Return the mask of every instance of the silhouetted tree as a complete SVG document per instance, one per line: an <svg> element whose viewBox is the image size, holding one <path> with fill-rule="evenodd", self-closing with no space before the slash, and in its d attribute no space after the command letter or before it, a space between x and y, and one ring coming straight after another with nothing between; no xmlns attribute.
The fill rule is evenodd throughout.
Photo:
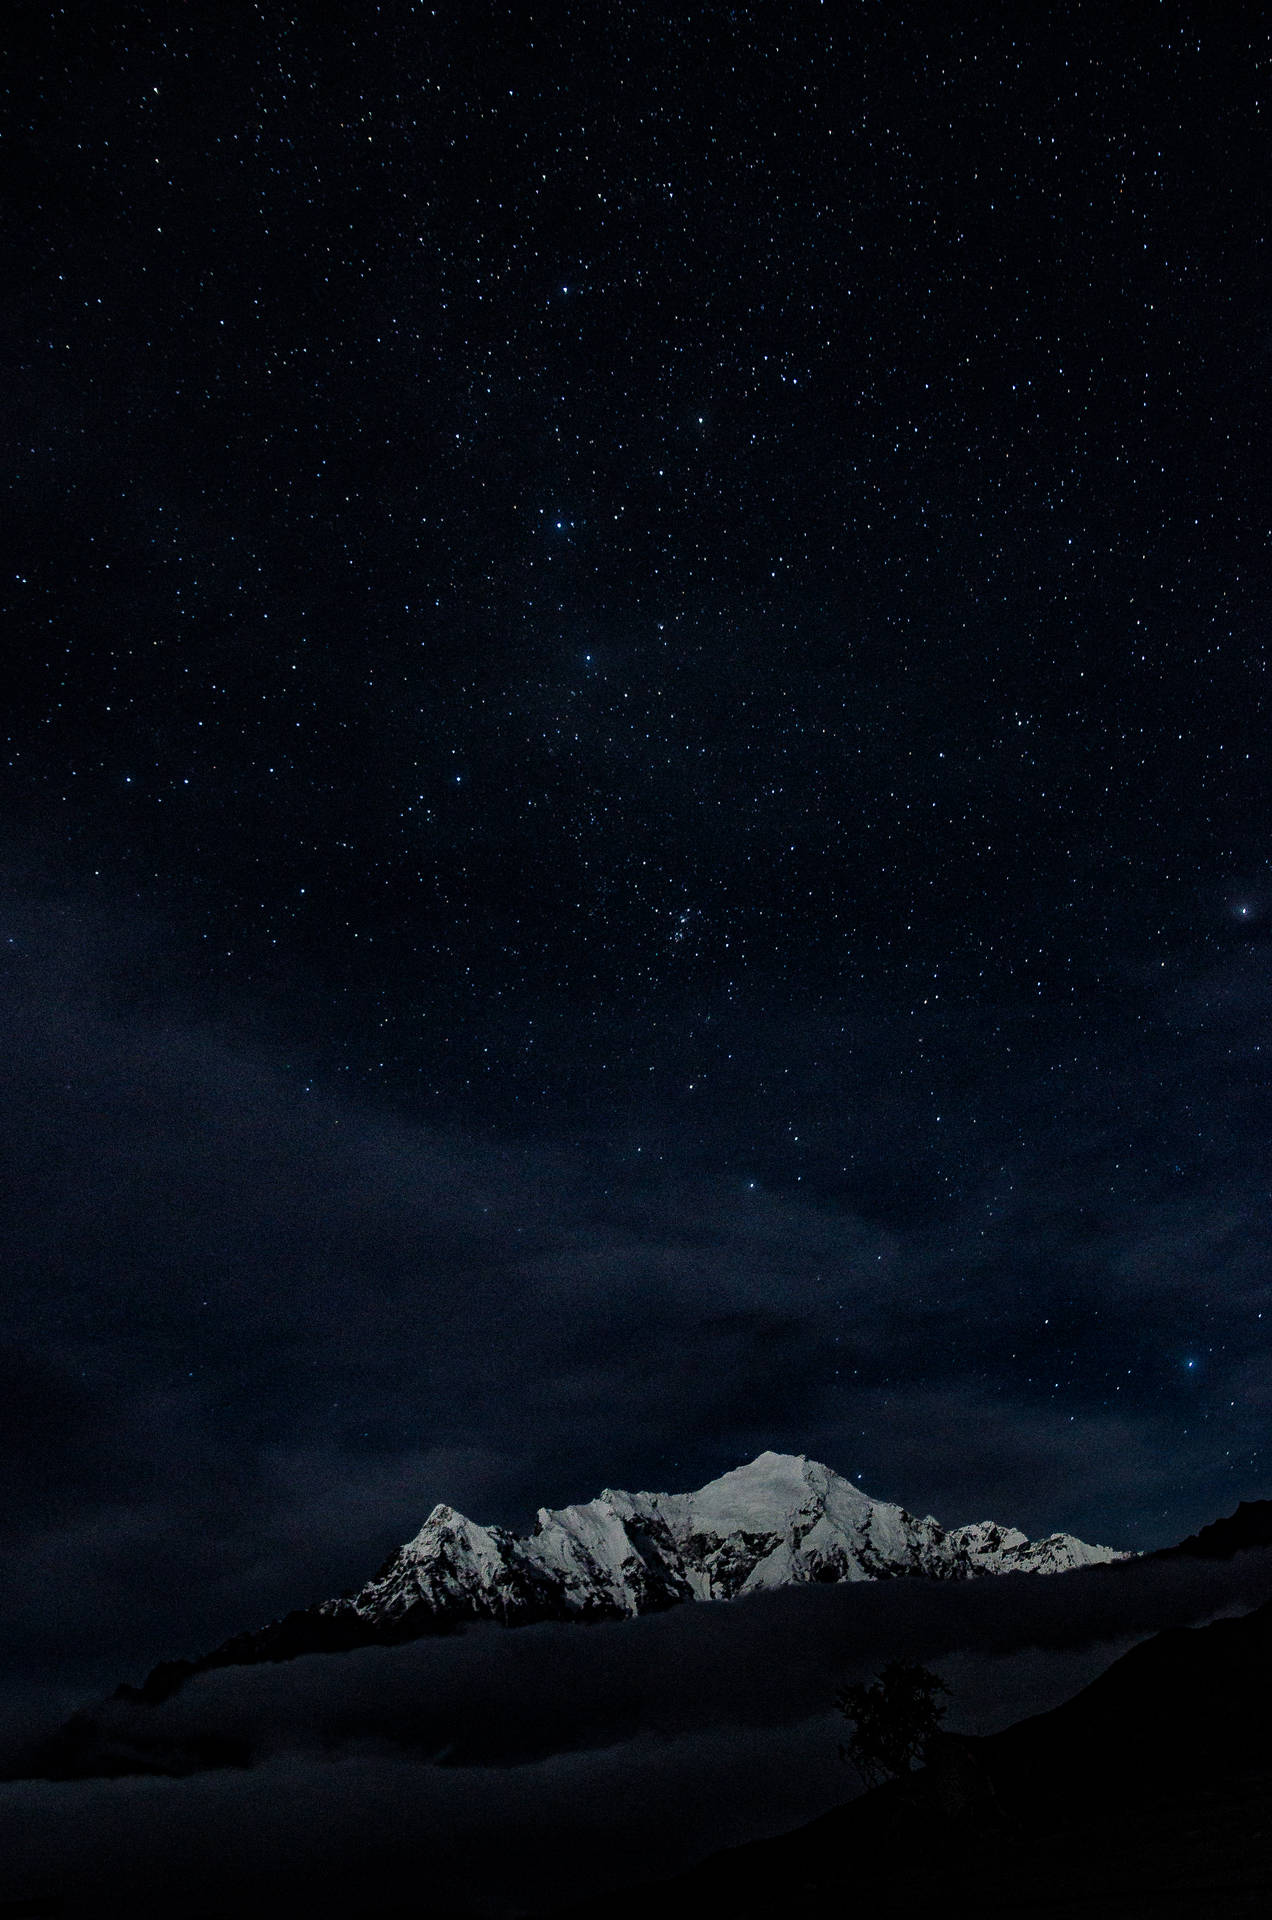
<svg viewBox="0 0 1272 1920"><path fill-rule="evenodd" d="M846 1683L835 1695L837 1708L853 1723L853 1732L839 1750L843 1759L852 1761L867 1788L907 1774L913 1766L923 1764L927 1748L947 1710L935 1697L950 1690L938 1675L914 1662L895 1661L886 1666L874 1683Z"/></svg>

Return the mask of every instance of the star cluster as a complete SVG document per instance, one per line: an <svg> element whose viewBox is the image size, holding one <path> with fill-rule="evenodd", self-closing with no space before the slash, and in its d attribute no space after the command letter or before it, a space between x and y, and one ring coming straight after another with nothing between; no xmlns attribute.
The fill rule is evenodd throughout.
<svg viewBox="0 0 1272 1920"><path fill-rule="evenodd" d="M262 9L232 33L205 20L48 30L70 83L33 90L22 178L38 243L25 266L14 488L23 564L9 606L38 632L15 764L88 865L107 822L117 851L242 966L313 951L342 982L394 964L435 979L640 996L665 984L666 926L692 905L713 984L775 967L829 978L938 971L1065 992L1089 977L1110 914L1182 933L1197 875L1244 858L1252 803L1266 781L1261 604L1263 452L1245 370L1257 363L1258 206L1247 164L1261 70L1236 36L1079 30L1066 14L1026 43L1009 27L939 27L923 8L887 27L796 22L763 33L749 15L536 26L496 9L462 24L391 8L372 24L311 31Z"/></svg>

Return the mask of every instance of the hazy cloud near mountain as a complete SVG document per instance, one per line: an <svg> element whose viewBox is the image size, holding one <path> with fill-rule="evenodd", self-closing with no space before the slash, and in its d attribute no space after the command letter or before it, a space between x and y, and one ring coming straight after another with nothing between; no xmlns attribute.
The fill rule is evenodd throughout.
<svg viewBox="0 0 1272 1920"><path fill-rule="evenodd" d="M0 1461L11 1496L0 1519L9 1571L2 1622L22 1690L0 1704L0 1724L18 1724L41 1699L52 1709L360 1581L443 1499L480 1519L525 1528L538 1505L589 1499L607 1484L682 1490L772 1447L820 1457L871 1492L952 1523L984 1518L1126 1546L1177 1538L1259 1487L1228 1476L1218 1413L1207 1430L1208 1487L1181 1507L1179 1425L1190 1426L1174 1322L1199 1270L1253 1271L1262 1230L1255 1203L1232 1196L1234 1140L1221 1141L1229 1171L1203 1216L1108 1199L1090 1256L1065 1224L1113 1122L1064 1104L1044 1112L1040 1083L1022 1080L1009 1150L985 1119L986 1155L1002 1152L1010 1174L996 1216L970 1194L938 1217L872 1218L823 1187L769 1182L758 1142L755 1179L738 1179L737 1112L615 1099L589 1127L446 1130L340 1094L265 1022L192 1015L156 925L19 890L10 898L0 1039L10 1066L0 1126L7 1340L0 1355ZM884 1070L891 1042L862 1013L859 1038L881 1061L852 1126L889 1165L919 1154L908 1109ZM1103 1383L1052 1396L1052 1311L1062 1361L1090 1326L1136 1362L1134 1398ZM810 1127L832 1125L842 1090L807 1060L826 1038L757 1026L753 1046L798 1079ZM1203 1354L1205 1405L1240 1423L1263 1403L1234 1328L1231 1346ZM1205 1036L1173 1045L1189 1084L1204 1070ZM1239 1106L1255 1096L1239 1075L1224 1095ZM1161 1372L1172 1382L1163 1394L1136 1384Z"/></svg>
<svg viewBox="0 0 1272 1920"><path fill-rule="evenodd" d="M1161 1625L1184 1625L1263 1600L1272 1584L1272 1548L1224 1562L1142 1562L1053 1577L1017 1575L946 1586L915 1582L790 1590L595 1627L478 1628L454 1637L200 1675L158 1710L112 1702L101 1721L115 1739L143 1736L172 1750L212 1731L245 1741L256 1758L250 1767L178 1779L9 1784L0 1789L0 1846L6 1894L82 1886L85 1914L106 1900L171 1900L173 1887L199 1888L210 1902L244 1899L238 1882L260 1875L266 1905L276 1869L290 1893L332 1902L375 1861L377 1873L410 1875L412 1859L426 1854L431 1887L505 1911L554 1896L551 1863L568 1857L589 1885L631 1880L644 1864L669 1871L704 1852L811 1818L855 1789L835 1750L844 1725L830 1708L835 1684L904 1654L931 1662L951 1680L950 1725L985 1732L1066 1698L1137 1638Z"/></svg>

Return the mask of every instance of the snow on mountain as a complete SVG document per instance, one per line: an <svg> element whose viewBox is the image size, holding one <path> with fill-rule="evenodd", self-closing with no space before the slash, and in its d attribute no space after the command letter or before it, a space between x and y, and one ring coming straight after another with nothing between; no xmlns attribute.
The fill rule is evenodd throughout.
<svg viewBox="0 0 1272 1920"><path fill-rule="evenodd" d="M673 1494L607 1490L587 1504L541 1510L529 1536L475 1524L446 1505L436 1507L420 1529L361 1590L316 1609L330 1623L411 1632L466 1619L528 1620L621 1617L647 1612L688 1600L722 1599L790 1584L888 1579L910 1575L950 1580L1017 1571L1053 1573L1131 1556L1058 1533L1034 1543L1018 1530L983 1521L951 1530L866 1494L824 1465L799 1456L766 1452L693 1493Z"/></svg>
<svg viewBox="0 0 1272 1920"><path fill-rule="evenodd" d="M868 1495L829 1468L802 1456L768 1452L691 1493L605 1491L590 1503L541 1510L529 1536L477 1524L445 1504L435 1507L419 1531L358 1592L296 1610L256 1630L238 1634L204 1656L159 1662L140 1687L120 1686L113 1700L157 1706L181 1689L192 1676L210 1669L397 1643L483 1619L514 1625L543 1621L621 1619L695 1600L719 1600L794 1584L876 1581L915 1575L948 1581L1012 1572L1054 1573L1136 1556L1057 1533L1033 1543L1020 1531L983 1521L951 1530ZM48 1778L86 1778L101 1768L100 1731L91 1715L80 1714L40 1750L37 1771Z"/></svg>

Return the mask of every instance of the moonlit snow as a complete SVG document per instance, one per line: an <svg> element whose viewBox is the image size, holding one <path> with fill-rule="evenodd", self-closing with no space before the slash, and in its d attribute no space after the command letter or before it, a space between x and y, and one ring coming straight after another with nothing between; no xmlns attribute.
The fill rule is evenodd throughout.
<svg viewBox="0 0 1272 1920"><path fill-rule="evenodd" d="M445 1617L531 1618L610 1617L642 1613L684 1600L717 1600L789 1585L883 1579L914 1575L947 1580L1018 1571L1049 1573L1125 1558L1124 1553L1058 1533L1033 1543L1019 1530L984 1521L947 1530L931 1517L917 1518L899 1506L872 1499L834 1471L803 1456L767 1452L692 1493L606 1491L589 1503L539 1511L536 1527L528 1537L477 1524L445 1505L437 1506L416 1535L354 1596L326 1603L323 1611L387 1625L416 1610Z"/></svg>

